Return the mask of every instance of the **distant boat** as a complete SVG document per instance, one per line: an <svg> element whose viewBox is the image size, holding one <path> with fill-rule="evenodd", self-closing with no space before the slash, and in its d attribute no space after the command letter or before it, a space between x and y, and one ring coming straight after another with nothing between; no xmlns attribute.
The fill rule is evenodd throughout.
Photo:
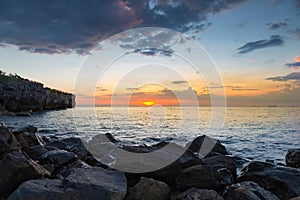
<svg viewBox="0 0 300 200"><path fill-rule="evenodd" d="M268 105L268 107L277 107L277 105Z"/></svg>

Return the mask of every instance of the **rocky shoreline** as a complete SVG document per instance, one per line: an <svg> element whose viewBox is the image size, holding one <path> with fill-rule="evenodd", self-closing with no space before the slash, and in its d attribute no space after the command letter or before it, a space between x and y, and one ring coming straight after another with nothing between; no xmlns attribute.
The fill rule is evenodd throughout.
<svg viewBox="0 0 300 200"><path fill-rule="evenodd" d="M75 107L75 95L52 89L46 87L41 83L36 82L25 79L17 75L7 75L0 70L0 115L30 116L32 112L36 112L44 110L51 110L71 108Z"/></svg>
<svg viewBox="0 0 300 200"><path fill-rule="evenodd" d="M0 126L0 199L19 200L31 200L58 199L69 200L73 199L84 200L94 199L161 200L167 199L176 200L194 200L198 199L211 200L255 200L300 199L300 149L290 149L286 155L286 164L276 164L269 162L249 161L230 154L219 140L212 150L204 157L199 156L199 151L206 136L200 136L194 139L187 150L171 164L161 169L145 173L128 173L115 170L100 162L92 155L79 138L71 138L50 140L37 134L37 128L29 126L16 130L12 130L4 126ZM107 134L109 141L102 145L113 144L127 151L138 153L149 153L160 149L169 143L163 142L150 146L121 146L114 136ZM243 168L240 173L236 173L238 168ZM182 148L175 144L171 144L176 148Z"/></svg>

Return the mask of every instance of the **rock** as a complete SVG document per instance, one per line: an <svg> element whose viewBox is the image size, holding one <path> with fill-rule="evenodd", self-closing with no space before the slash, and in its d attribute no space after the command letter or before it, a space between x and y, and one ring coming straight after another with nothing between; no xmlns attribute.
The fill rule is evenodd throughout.
<svg viewBox="0 0 300 200"><path fill-rule="evenodd" d="M23 132L34 133L35 133L39 130L35 127L30 125L26 125L28 126L22 127L14 131L14 134Z"/></svg>
<svg viewBox="0 0 300 200"><path fill-rule="evenodd" d="M0 156L5 153L15 150L19 150L21 146L15 137L10 131L9 129L3 126L0 126Z"/></svg>
<svg viewBox="0 0 300 200"><path fill-rule="evenodd" d="M53 141L45 145L47 148L47 146L51 147L55 147L62 150L66 149L67 146L68 145L63 142L58 140L54 141Z"/></svg>
<svg viewBox="0 0 300 200"><path fill-rule="evenodd" d="M230 154L226 149L224 145L223 146L219 140L216 140L207 136L203 135L198 137L192 141L188 149L195 153L199 153L201 156L206 157L210 157L216 155L230 155Z"/></svg>
<svg viewBox="0 0 300 200"><path fill-rule="evenodd" d="M300 196L292 198L289 200L300 200Z"/></svg>
<svg viewBox="0 0 300 200"><path fill-rule="evenodd" d="M300 170L288 167L279 166L274 164L261 162L257 161L252 161L243 169L238 177L238 182L250 181L254 181L267 190L271 191L274 194L281 199L289 199L300 195Z"/></svg>
<svg viewBox="0 0 300 200"><path fill-rule="evenodd" d="M62 142L66 144L65 150L75 153L78 157L79 159L84 160L89 156L91 155L89 151L87 150L82 141L80 138L67 138L62 140Z"/></svg>
<svg viewBox="0 0 300 200"><path fill-rule="evenodd" d="M175 158L173 162L167 166L164 167L158 170L153 171L145 173L127 173L126 175L128 179L128 183L130 187L137 183L141 176L152 178L163 182L164 182L170 186L175 186L175 180L176 178L183 169L196 165L203 164L202 159L195 155L190 151L188 149L185 153L184 151L181 147L174 143L169 143L163 142L152 146L136 147L136 148L132 146L130 147L130 151L139 152L139 153L144 152L150 152L159 149L168 144L170 145L169 148L168 152L163 152L163 150L161 154L158 154L162 157L159 159L164 159L164 156L173 157L172 152L180 151L184 152L179 158Z"/></svg>
<svg viewBox="0 0 300 200"><path fill-rule="evenodd" d="M17 190L12 193L9 197L8 200L70 200L75 199L76 196L73 196L74 192L72 194L72 191L68 192L64 192L62 185L62 180L50 179L46 179L42 180L30 180L23 183L19 186Z"/></svg>
<svg viewBox="0 0 300 200"><path fill-rule="evenodd" d="M225 186L225 185L229 185L232 183L228 183L219 171L210 166L204 165L195 165L197 166L190 167L182 171L176 179L176 185L179 190L183 191L188 189L194 187L201 189L219 189Z"/></svg>
<svg viewBox="0 0 300 200"><path fill-rule="evenodd" d="M12 193L8 200L75 200L105 199L114 200L122 200L126 193L126 181L124 173L115 171L108 171L101 168L94 168L92 169L73 169L69 176L62 180L56 179L32 180L27 181L20 185L16 191Z"/></svg>
<svg viewBox="0 0 300 200"><path fill-rule="evenodd" d="M279 200L278 197L269 191L261 187L256 183L251 181L245 181L247 182L242 182L231 186L225 196L225 199L228 200L234 199L235 200L265 200L263 199L272 200Z"/></svg>
<svg viewBox="0 0 300 200"><path fill-rule="evenodd" d="M30 148L28 147L39 145L43 145L44 143L40 137L34 132L27 132L26 130L24 131L18 131L14 132L14 134L17 139L22 146L23 149Z"/></svg>
<svg viewBox="0 0 300 200"><path fill-rule="evenodd" d="M213 190L203 189L193 188L191 188L189 189L177 196L176 200L224 200L217 192Z"/></svg>
<svg viewBox="0 0 300 200"><path fill-rule="evenodd" d="M296 168L300 168L300 149L289 149L285 157L286 163L287 166Z"/></svg>
<svg viewBox="0 0 300 200"><path fill-rule="evenodd" d="M78 191L79 195L83 196L87 199L111 199L116 200L120 199L120 200L124 198L126 193L127 185L125 174L123 172L115 171L109 171L99 167L95 167L91 169L74 168L70 173L65 179L63 183L64 183L64 187L68 188L72 188L74 190Z"/></svg>
<svg viewBox="0 0 300 200"><path fill-rule="evenodd" d="M23 182L27 180L34 179L47 176L50 176L49 172L43 168L43 167L29 159L23 154L17 151L13 151L4 155L3 155L0 161L0 195L7 196L13 191Z"/></svg>
<svg viewBox="0 0 300 200"><path fill-rule="evenodd" d="M139 199L148 200L162 200L166 199L170 190L169 186L163 182L155 180L151 178L149 178L141 177L140 181L131 189L127 198L129 200L141 200Z"/></svg>
<svg viewBox="0 0 300 200"><path fill-rule="evenodd" d="M34 160L39 160L43 158L41 157L49 151L42 145L35 145L37 146L33 146L28 148L24 150L28 155L30 158Z"/></svg>
<svg viewBox="0 0 300 200"><path fill-rule="evenodd" d="M207 165L209 165L216 169L220 169L224 168L228 169L235 178L237 177L236 170L237 170L237 166L236 161L232 158L227 156L221 155L217 155L219 156L215 156L203 159L203 163Z"/></svg>
<svg viewBox="0 0 300 200"><path fill-rule="evenodd" d="M57 167L61 167L65 165L69 164L77 160L77 155L71 152L68 152L64 150L56 149L58 150L53 150L49 151L45 154L42 156L41 163L49 163L53 164Z"/></svg>
<svg viewBox="0 0 300 200"><path fill-rule="evenodd" d="M75 162L63 167L63 168L59 170L57 174L62 176L65 177L70 173L72 169L77 168L91 169L92 167L83 161L82 160L79 160L75 161Z"/></svg>

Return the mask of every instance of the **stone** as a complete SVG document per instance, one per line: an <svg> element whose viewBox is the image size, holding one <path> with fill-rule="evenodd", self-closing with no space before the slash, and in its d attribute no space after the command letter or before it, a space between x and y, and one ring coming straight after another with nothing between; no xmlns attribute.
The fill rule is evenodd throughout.
<svg viewBox="0 0 300 200"><path fill-rule="evenodd" d="M195 153L199 153L201 157L210 157L216 155L230 155L230 154L226 149L224 145L223 146L219 140L216 140L205 135L195 138L189 145L189 150L190 150Z"/></svg>
<svg viewBox="0 0 300 200"><path fill-rule="evenodd" d="M288 167L280 166L269 163L262 162L256 161L252 161L243 169L242 169L241 173L238 177L238 182L250 181L254 181L267 190L268 190L275 194L280 199L289 199L300 195L300 170L298 169Z"/></svg>
<svg viewBox="0 0 300 200"><path fill-rule="evenodd" d="M296 168L300 168L300 149L289 149L285 157L286 163L287 166Z"/></svg>
<svg viewBox="0 0 300 200"><path fill-rule="evenodd" d="M222 196L220 196L217 192L213 190L203 189L193 188L191 188L182 193L177 196L176 200L224 200Z"/></svg>
<svg viewBox="0 0 300 200"><path fill-rule="evenodd" d="M99 167L95 167L91 169L74 168L66 178L65 178L63 183L65 188L71 188L74 190L79 191L78 193L86 197L87 200L89 195L91 199L107 199L120 200L124 198L126 194L127 188L127 184L125 175L123 172L106 170Z"/></svg>
<svg viewBox="0 0 300 200"><path fill-rule="evenodd" d="M39 130L35 127L30 125L26 125L28 126L22 127L14 131L15 135L17 133L26 132L31 133L35 133Z"/></svg>
<svg viewBox="0 0 300 200"><path fill-rule="evenodd" d="M19 150L21 146L15 137L9 129L3 126L0 126L0 156L5 153L15 150Z"/></svg>
<svg viewBox="0 0 300 200"><path fill-rule="evenodd" d="M300 200L300 196L292 198L289 200Z"/></svg>
<svg viewBox="0 0 300 200"><path fill-rule="evenodd" d="M23 149L30 148L28 147L39 145L43 145L44 143L40 137L34 132L27 132L26 130L24 131L20 131L14 132L14 134L17 139L22 146Z"/></svg>
<svg viewBox="0 0 300 200"><path fill-rule="evenodd" d="M35 145L37 146L32 146L24 150L28 155L31 159L35 160L39 160L43 158L41 157L49 151L42 145Z"/></svg>
<svg viewBox="0 0 300 200"><path fill-rule="evenodd" d="M41 166L25 156L25 155L18 151L13 151L4 155L3 155L0 161L0 195L7 196L13 191L23 182L27 180L40 178L41 177L46 177L50 176L50 173L45 169Z"/></svg>
<svg viewBox="0 0 300 200"><path fill-rule="evenodd" d="M8 200L76 200L106 199L111 200L121 200L125 197L126 191L126 180L125 176L123 172L112 171L108 171L104 169L95 167L91 169L75 169L64 179L49 179L31 180L27 181L22 184L9 196Z"/></svg>
<svg viewBox="0 0 300 200"><path fill-rule="evenodd" d="M247 182L242 182L237 184L231 185L226 194L225 197L226 200L232 200L230 199L241 200L260 200L264 199L271 200L279 200L279 199L276 195L269 191L261 187L256 183L251 181L245 181Z"/></svg>
<svg viewBox="0 0 300 200"><path fill-rule="evenodd" d="M162 200L167 199L168 193L170 192L170 188L169 187L166 183L152 179L152 178L141 177L140 181L131 189L127 198L129 200L141 200L139 199L148 200Z"/></svg>
<svg viewBox="0 0 300 200"><path fill-rule="evenodd" d="M71 163L77 160L77 155L71 152L69 152L64 150L56 149L58 150L53 150L49 151L45 154L42 156L41 163L49 163L53 164L58 167L60 167Z"/></svg>
<svg viewBox="0 0 300 200"><path fill-rule="evenodd" d="M236 162L233 158L226 156L222 155L218 155L216 156L215 156L203 159L203 163L206 165L209 165L216 169L220 169L225 168L229 170L236 179L237 175L237 166Z"/></svg>
<svg viewBox="0 0 300 200"><path fill-rule="evenodd" d="M43 180L30 180L23 183L19 186L17 190L12 193L9 197L8 200L69 200L74 199L77 197L75 195L74 197L72 192L67 192L65 193L62 186L62 180L50 179L45 179Z"/></svg>
<svg viewBox="0 0 300 200"><path fill-rule="evenodd" d="M188 168L182 171L176 179L176 185L179 190L182 191L186 190L190 188L195 187L201 189L219 189L227 185L228 185L232 184L227 182L219 171L210 166L204 165L197 165Z"/></svg>

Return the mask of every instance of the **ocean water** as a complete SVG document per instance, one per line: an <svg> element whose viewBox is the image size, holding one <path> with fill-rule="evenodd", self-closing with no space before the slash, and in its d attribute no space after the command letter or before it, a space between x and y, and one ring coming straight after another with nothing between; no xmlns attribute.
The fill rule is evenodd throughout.
<svg viewBox="0 0 300 200"><path fill-rule="evenodd" d="M236 107L218 108L202 107L198 108L194 107L163 107L155 106L153 107L77 107L73 109L54 111L49 111L35 114L30 117L0 117L0 121L11 127L19 127L27 125L31 125L36 126L39 130L39 134L51 137L80 137L84 139L88 139L97 134L110 133L125 144L152 144L162 141L172 141L177 143L183 145L192 140L196 137L204 134L219 139L232 154L245 158L263 161L269 159L283 163L285 154L289 148L300 148L300 107Z"/></svg>

